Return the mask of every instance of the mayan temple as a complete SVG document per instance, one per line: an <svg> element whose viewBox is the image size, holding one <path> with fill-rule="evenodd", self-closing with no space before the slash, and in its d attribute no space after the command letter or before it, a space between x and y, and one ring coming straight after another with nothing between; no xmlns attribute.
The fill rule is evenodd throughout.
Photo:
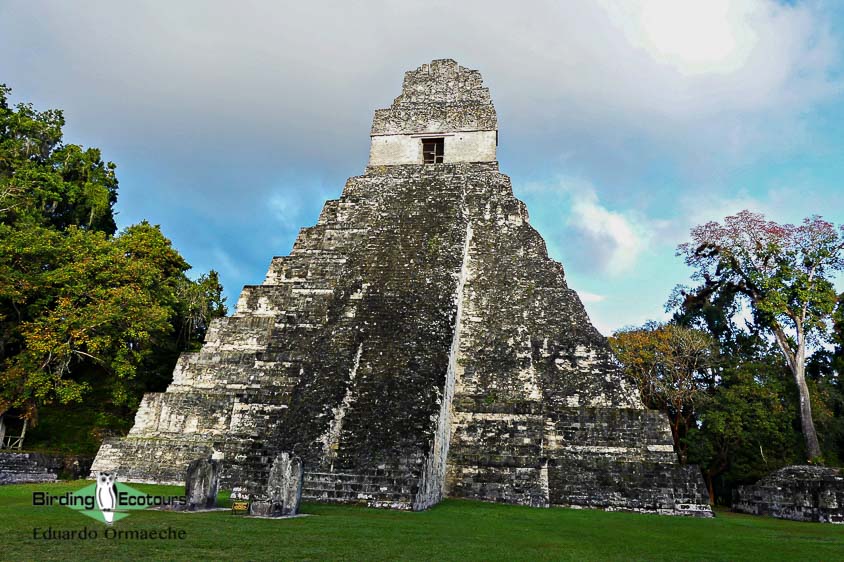
<svg viewBox="0 0 844 562"><path fill-rule="evenodd" d="M576 506L661 513L712 516L698 467L678 465L667 417L644 408L636 390L617 368L605 338L593 327L577 294L567 286L562 266L548 257L544 240L529 224L526 206L514 197L510 179L498 171L496 111L480 74L446 58L406 72L402 91L389 108L376 110L372 127L369 163L363 175L349 178L339 199L326 201L316 226L301 229L290 255L273 258L263 284L244 287L233 316L213 321L201 352L182 354L167 392L145 395L129 436L104 442L92 470L113 470L123 481L182 483L188 462L204 455L222 459L223 487L244 498L264 485L274 456L284 450L303 458L305 501L350 502L401 509L424 509L449 496L537 506Z"/></svg>

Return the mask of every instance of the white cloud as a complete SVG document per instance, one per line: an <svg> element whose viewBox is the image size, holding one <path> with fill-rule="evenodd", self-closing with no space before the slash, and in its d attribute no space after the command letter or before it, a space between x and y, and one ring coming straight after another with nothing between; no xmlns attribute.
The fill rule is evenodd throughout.
<svg viewBox="0 0 844 562"><path fill-rule="evenodd" d="M756 150L773 127L794 129L803 111L841 90L833 77L839 46L826 21L822 5L815 2L786 5L770 0L601 0L537 1L527 6L514 2L374 1L363 7L350 2L217 2L197 0L166 4L154 1L124 3L90 2L85 10L67 2L6 2L0 9L0 48L7 54L5 74L11 85L59 93L54 102L68 109L73 121L99 124L103 135L149 140L157 135L167 148L198 154L197 146L219 146L235 163L240 151L259 149L285 163L350 163L349 154L364 155L371 110L388 104L399 92L401 72L438 57L451 57L483 72L503 119L503 141L550 136L561 142L539 147L540 157L567 151L582 159L585 146L568 140L590 134L606 143L644 135L675 150L699 155L701 146L719 153ZM605 165L623 163L618 154L604 153ZM38 44L38 57L31 56L32 46Z"/></svg>
<svg viewBox="0 0 844 562"><path fill-rule="evenodd" d="M630 218L619 212L610 210L601 204L593 190L574 195L570 218L568 222L572 229L581 234L597 260L602 260L600 267L610 274L622 273L632 268L646 245L648 236L644 228L634 223Z"/></svg>
<svg viewBox="0 0 844 562"><path fill-rule="evenodd" d="M605 7L614 16L613 20L624 29L631 43L646 50L655 60L668 63L682 74L691 75L710 73L727 73L736 71L746 63L759 38L749 17L761 7L758 2L744 2L733 0L710 0L703 2L692 0L651 0L647 2L616 3L604 2Z"/></svg>
<svg viewBox="0 0 844 562"><path fill-rule="evenodd" d="M601 302L606 300L606 296L585 291L576 291L582 302L587 303L592 303Z"/></svg>
<svg viewBox="0 0 844 562"><path fill-rule="evenodd" d="M558 248L564 263L575 262L579 269L616 276L629 271L634 268L651 240L653 227L641 214L632 211L612 209L602 202L595 189L590 183L574 178L562 178L555 184L529 184L521 191L528 194L535 194L547 202L544 206L531 211L540 216L541 222L556 224L556 229L542 228L552 247ZM548 213L558 218L554 221L549 219Z"/></svg>
<svg viewBox="0 0 844 562"><path fill-rule="evenodd" d="M790 6L766 0L643 0L622 2L602 0L602 4L614 26L620 28L632 50L622 54L627 61L635 64L643 85L653 91L660 90L657 99L666 102L659 110L668 112L676 118L697 120L704 115L721 114L734 110L757 111L775 108L790 108L794 105L813 101L840 90L840 84L833 81L829 73L837 58L837 49L818 3L803 3ZM637 98L624 91L631 107L655 99L652 95ZM635 57L635 50L641 50L647 57Z"/></svg>

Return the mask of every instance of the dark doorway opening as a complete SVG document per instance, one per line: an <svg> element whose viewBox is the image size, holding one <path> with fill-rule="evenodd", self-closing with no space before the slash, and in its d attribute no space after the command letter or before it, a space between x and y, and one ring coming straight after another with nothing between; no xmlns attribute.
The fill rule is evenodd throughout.
<svg viewBox="0 0 844 562"><path fill-rule="evenodd" d="M430 138L428 139L422 139L423 155L423 162L427 164L434 163L443 163L444 151L444 138Z"/></svg>

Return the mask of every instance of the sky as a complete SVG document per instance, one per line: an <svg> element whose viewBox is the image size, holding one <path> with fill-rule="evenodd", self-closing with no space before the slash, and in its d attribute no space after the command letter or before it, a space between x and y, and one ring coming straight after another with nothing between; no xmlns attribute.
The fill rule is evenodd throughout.
<svg viewBox="0 0 844 562"><path fill-rule="evenodd" d="M404 72L437 58L451 58L482 73L499 115L499 167L512 178L515 195L526 202L532 223L546 241L550 255L564 265L569 285L578 291L595 325L604 333L665 317L664 304L675 284L689 283L690 270L674 252L693 226L750 208L776 221L796 223L816 213L837 224L844 223L844 3L832 1L715 0L419 1L320 2L114 1L0 0L0 82L13 88L12 101L65 110L65 142L101 148L105 159L115 162L120 183L117 221L121 228L145 219L159 226L193 267L193 276L213 268L221 274L231 310L243 285L261 283L272 256L288 254L299 228L314 224L326 199L339 197L346 179L365 171L372 114L399 95Z"/></svg>

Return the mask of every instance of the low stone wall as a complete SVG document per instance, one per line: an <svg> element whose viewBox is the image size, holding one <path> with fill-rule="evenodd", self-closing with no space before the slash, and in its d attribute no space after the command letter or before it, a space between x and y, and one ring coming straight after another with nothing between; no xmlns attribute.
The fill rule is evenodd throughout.
<svg viewBox="0 0 844 562"><path fill-rule="evenodd" d="M24 453L2 452L0 456L0 484L8 484L50 482L55 481L60 478L67 479L76 479L86 477L90 469L92 458L83 456L35 453Z"/></svg>
<svg viewBox="0 0 844 562"><path fill-rule="evenodd" d="M789 520L844 524L844 475L840 469L815 466L787 466L768 475L754 485L739 487L733 507L735 511L756 515L765 515Z"/></svg>

